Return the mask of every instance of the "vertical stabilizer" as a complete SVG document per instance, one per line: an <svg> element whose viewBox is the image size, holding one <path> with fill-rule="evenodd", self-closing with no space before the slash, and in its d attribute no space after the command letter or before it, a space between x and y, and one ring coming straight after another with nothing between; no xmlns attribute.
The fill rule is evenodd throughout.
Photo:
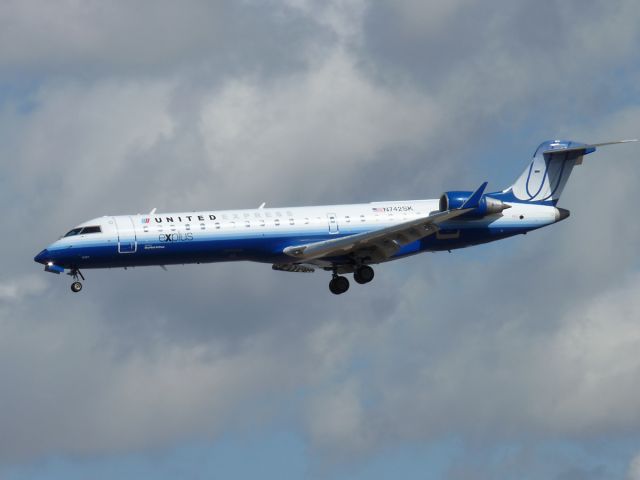
<svg viewBox="0 0 640 480"><path fill-rule="evenodd" d="M512 193L516 201L551 204L555 205L558 201L574 166L581 164L584 155L595 151L595 147L577 142L560 140L545 141L538 147L530 164L516 181L507 191Z"/></svg>

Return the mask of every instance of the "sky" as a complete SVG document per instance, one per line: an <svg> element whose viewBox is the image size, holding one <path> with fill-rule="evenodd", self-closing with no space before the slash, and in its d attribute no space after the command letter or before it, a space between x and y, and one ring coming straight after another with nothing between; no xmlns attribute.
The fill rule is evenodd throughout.
<svg viewBox="0 0 640 480"><path fill-rule="evenodd" d="M569 480L640 479L640 260L640 227L631 212L640 189L637 145L622 145L599 150L574 171L560 203L572 216L557 225L516 238L451 253L425 254L377 267L375 281L336 298L327 291L328 274L273 273L268 265L243 263L90 271L81 294L71 293L68 279L43 272L32 256L76 224L101 215L170 211L345 203L438 197L443 191L473 189L486 180L495 191L508 186L522 172L539 142L556 138L593 142L640 137L640 11L635 0L496 0L492 2L395 0L85 1L4 0L0 5L0 195L4 225L0 287L0 480L185 478L380 479L388 478Z"/></svg>

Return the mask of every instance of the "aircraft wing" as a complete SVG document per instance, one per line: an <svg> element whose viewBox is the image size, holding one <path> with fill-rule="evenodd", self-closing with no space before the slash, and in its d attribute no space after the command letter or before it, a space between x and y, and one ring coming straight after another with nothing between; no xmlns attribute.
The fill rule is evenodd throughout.
<svg viewBox="0 0 640 480"><path fill-rule="evenodd" d="M476 209L487 185L485 181L465 202L460 208L432 214L428 216L367 232L300 245L287 247L283 250L285 254L295 258L302 262L351 254L357 254L364 257L369 257L375 261L382 261L392 256L402 247L415 241L428 236L439 230L438 224L465 214Z"/></svg>
<svg viewBox="0 0 640 480"><path fill-rule="evenodd" d="M472 208L462 208L438 213L368 232L296 246L291 246L284 249L284 253L303 262L328 257L342 256L348 254L360 254L364 256L369 256L378 260L383 260L393 255L403 246L435 233L439 228L439 224L464 214L474 209Z"/></svg>

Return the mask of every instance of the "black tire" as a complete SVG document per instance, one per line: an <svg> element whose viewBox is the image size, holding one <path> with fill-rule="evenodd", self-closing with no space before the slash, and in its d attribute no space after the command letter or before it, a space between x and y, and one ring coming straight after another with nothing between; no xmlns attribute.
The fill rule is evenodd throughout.
<svg viewBox="0 0 640 480"><path fill-rule="evenodd" d="M354 279L357 283L362 284L370 283L373 279L375 274L373 268L367 265L363 265L356 269L354 273Z"/></svg>
<svg viewBox="0 0 640 480"><path fill-rule="evenodd" d="M77 293L81 291L82 289L82 283L77 281L71 284L71 290L75 293Z"/></svg>
<svg viewBox="0 0 640 480"><path fill-rule="evenodd" d="M342 276L336 276L330 281L329 288L332 294L339 295L345 293L349 288L349 282L347 278Z"/></svg>

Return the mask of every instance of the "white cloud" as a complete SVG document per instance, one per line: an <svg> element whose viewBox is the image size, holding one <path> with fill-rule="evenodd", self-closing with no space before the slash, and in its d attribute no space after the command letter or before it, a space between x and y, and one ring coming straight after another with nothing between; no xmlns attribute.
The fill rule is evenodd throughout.
<svg viewBox="0 0 640 480"><path fill-rule="evenodd" d="M631 460L627 474L627 480L640 480L640 453Z"/></svg>
<svg viewBox="0 0 640 480"><path fill-rule="evenodd" d="M290 368L268 342L256 338L235 352L229 352L221 342L192 346L180 346L158 341L139 351L120 353L118 343L92 311L92 306L86 305L75 309L75 315L49 315L37 324L7 315L2 319L3 335L0 341L0 374L3 383L2 414L2 433L0 437L0 456L3 462L30 459L35 456L59 453L91 454L97 452L123 452L172 443L177 439L197 435L213 435L229 425L229 419L242 411L246 421L258 422L273 410L265 404L256 409L254 398L267 399L270 395L288 389L294 379L299 379L299 368Z"/></svg>
<svg viewBox="0 0 640 480"><path fill-rule="evenodd" d="M320 392L310 399L307 416L308 429L314 444L318 447L338 458L344 459L369 447L369 440L367 430L368 420L357 384L353 381L347 381Z"/></svg>
<svg viewBox="0 0 640 480"><path fill-rule="evenodd" d="M11 155L21 160L7 165L15 186L31 196L28 208L40 211L66 212L63 229L68 227L75 218L78 223L87 213L87 204L91 202L101 203L100 198L118 199L132 174L144 169L147 173L136 178L137 185L147 185L149 172L162 169L158 164L141 165L136 162L141 154L172 133L173 123L168 111L172 84L165 82L106 82L92 85L69 84L46 87L38 95L38 109L26 118L20 118L23 128L9 141L15 150ZM95 217L110 212L103 207L93 211ZM1 122L10 123L12 113L6 111ZM45 222L54 219L48 215L43 218Z"/></svg>
<svg viewBox="0 0 640 480"><path fill-rule="evenodd" d="M437 303L427 310L421 301L397 311L392 322L378 327L379 332L374 336L369 328L353 351L367 350L372 353L366 357L374 374L359 377L359 381L367 384L370 399L363 412L354 413L354 423L347 424L348 433L332 438L331 449L353 450L362 447L362 438L367 438L367 446L387 444L389 438L433 440L448 435L460 435L464 438L507 440L523 434L557 438L579 438L640 429L637 405L640 400L640 388L634 380L640 373L640 362L636 354L640 346L640 326L636 320L640 306L636 293L640 285L640 275L635 274L613 289L572 306L566 314L546 319L541 318L545 313L530 306L517 317L508 319L500 308L493 308L478 298L486 294L483 288L470 293L470 285L478 285L476 275L456 287L467 293L467 300L483 310L474 317L464 318L456 306L450 304L445 315ZM354 409L363 400L351 389L344 403ZM343 396L328 390L327 412L331 412L331 401L341 401ZM312 429L317 435L316 441L321 445L328 433L319 429ZM499 314L495 325L488 318ZM369 421L358 423L359 416L365 416ZM542 329L541 321L552 322Z"/></svg>
<svg viewBox="0 0 640 480"><path fill-rule="evenodd" d="M302 12L319 24L327 28L335 34L340 41L345 42L360 42L362 33L362 23L367 7L367 3L363 0L335 0L327 1L305 0L285 0L285 3L294 9Z"/></svg>
<svg viewBox="0 0 640 480"><path fill-rule="evenodd" d="M640 283L640 275L636 274L625 280L623 285L597 296L587 303L572 310L568 315L546 354L546 360L539 365L542 374L544 365L554 365L553 380L545 383L555 391L548 402L541 402L538 414L549 421L549 427L580 434L590 431L606 432L617 428L640 427L640 415L636 407L640 399L640 389L633 380L640 374L640 361L635 353L640 347L640 325L637 321L640 304L637 294Z"/></svg>
<svg viewBox="0 0 640 480"><path fill-rule="evenodd" d="M47 283L41 275L32 274L22 276L13 280L0 283L0 307L4 304L18 302L22 301L25 298L40 295L47 289Z"/></svg>
<svg viewBox="0 0 640 480"><path fill-rule="evenodd" d="M247 191L260 191L266 196L274 183L292 191L303 191L310 196L327 191L327 183L333 179L343 186L342 178L348 179L358 175L381 152L401 145L407 147L421 145L435 134L439 109L430 98L415 91L396 91L374 85L354 64L353 58L340 49L327 57L315 60L307 71L286 77L271 87L250 79L233 81L209 96L203 108L201 130L211 168L217 177L223 175L234 191L240 184Z"/></svg>

